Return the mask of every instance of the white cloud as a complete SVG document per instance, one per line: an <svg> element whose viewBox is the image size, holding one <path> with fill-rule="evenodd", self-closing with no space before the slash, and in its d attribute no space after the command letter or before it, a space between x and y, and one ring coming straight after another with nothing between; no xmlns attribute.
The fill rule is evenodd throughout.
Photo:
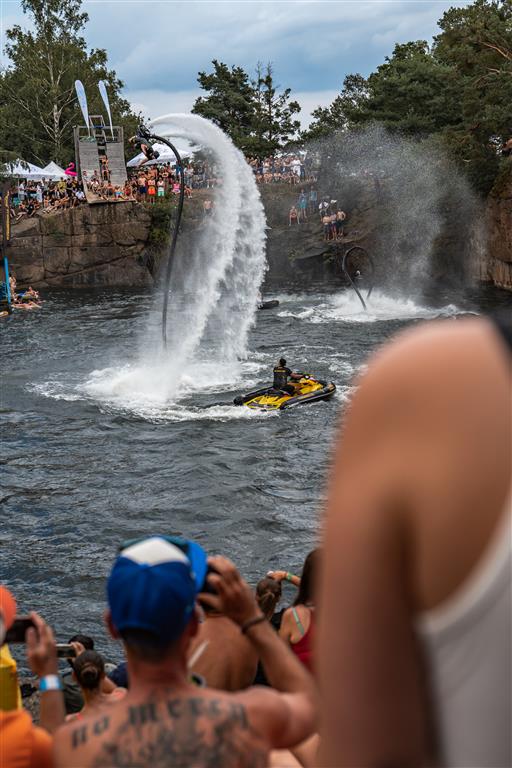
<svg viewBox="0 0 512 768"><path fill-rule="evenodd" d="M370 0L327 2L316 0L310 2L241 0L234 2L195 0L136 0L129 2L114 0L84 1L84 8L91 18L84 34L90 46L107 48L110 63L126 86L125 95L151 117L170 111L188 111L198 94L197 73L202 70L210 71L213 58L241 66L252 75L257 62L273 61L276 82L283 87L291 87L293 96L303 105L302 125L309 123L309 112L318 104L330 103L341 87L345 74L357 72L368 76L392 51L395 43L430 38L437 33L437 20L451 5L466 5L469 0L406 0L374 2ZM18 3L0 0L0 7L4 7L4 22L26 24Z"/></svg>

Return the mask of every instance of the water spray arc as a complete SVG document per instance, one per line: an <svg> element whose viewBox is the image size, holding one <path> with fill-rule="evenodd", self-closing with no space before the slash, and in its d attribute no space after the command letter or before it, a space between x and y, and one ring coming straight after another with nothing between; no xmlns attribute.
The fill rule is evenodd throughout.
<svg viewBox="0 0 512 768"><path fill-rule="evenodd" d="M168 146L174 154L179 171L180 185L180 192L176 220L171 240L164 279L164 296L162 314L162 337L164 348L167 348L167 319L170 283L174 258L181 219L183 210L185 189L184 170L180 154L175 146L166 138L153 134L143 126L139 126L138 136L141 140L162 143ZM141 145L143 141L138 141Z"/></svg>

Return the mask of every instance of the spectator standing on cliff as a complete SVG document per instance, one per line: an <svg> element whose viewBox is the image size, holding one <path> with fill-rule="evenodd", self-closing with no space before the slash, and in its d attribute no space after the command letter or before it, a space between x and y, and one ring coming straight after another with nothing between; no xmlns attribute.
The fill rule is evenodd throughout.
<svg viewBox="0 0 512 768"><path fill-rule="evenodd" d="M323 230L324 241L329 241L331 234L331 218L328 213L324 213L322 218Z"/></svg>
<svg viewBox="0 0 512 768"><path fill-rule="evenodd" d="M309 196L309 213L314 214L317 209L318 192L315 188L311 187L310 189Z"/></svg>
<svg viewBox="0 0 512 768"><path fill-rule="evenodd" d="M305 190L301 190L298 201L299 215L299 221L307 221L307 203L308 205L307 197L304 191Z"/></svg>
<svg viewBox="0 0 512 768"><path fill-rule="evenodd" d="M262 768L267 765L269 752L273 748L289 748L303 741L315 731L316 691L312 678L278 637L258 608L251 590L231 562L222 557L210 558L208 562L213 571L208 577L208 585L215 593L198 594L207 572L206 555L196 543L153 536L122 548L108 579L109 612L107 619L111 634L122 639L128 659L130 688L124 699L101 714L62 728L55 738L55 768L126 765L148 768L158 765L182 765L206 768L215 765L224 768ZM254 688L237 695L195 686L189 682L186 661L190 644L198 629L196 598L232 621L249 641L262 661L269 680L278 690Z"/></svg>
<svg viewBox="0 0 512 768"><path fill-rule="evenodd" d="M344 234L344 226L346 218L346 215L344 211L338 209L336 216L336 239L339 240L343 238Z"/></svg>

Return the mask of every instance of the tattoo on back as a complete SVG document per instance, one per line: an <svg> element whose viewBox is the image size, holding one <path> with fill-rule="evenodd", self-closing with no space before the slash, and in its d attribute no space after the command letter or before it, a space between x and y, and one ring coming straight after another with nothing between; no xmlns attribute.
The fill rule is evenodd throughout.
<svg viewBox="0 0 512 768"><path fill-rule="evenodd" d="M129 708L126 720L119 725L111 727L108 716L76 728L72 735L72 748L83 747L91 735L101 737L99 749L92 764L95 768L211 768L264 768L267 764L267 747L262 738L250 725L245 707L241 704L220 699L200 697L159 699L152 697L150 701Z"/></svg>

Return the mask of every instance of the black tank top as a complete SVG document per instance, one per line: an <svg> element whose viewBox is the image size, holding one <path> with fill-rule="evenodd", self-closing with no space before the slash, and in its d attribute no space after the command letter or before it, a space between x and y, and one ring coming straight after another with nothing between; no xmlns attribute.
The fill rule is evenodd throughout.
<svg viewBox="0 0 512 768"><path fill-rule="evenodd" d="M274 379L273 384L274 389L283 389L287 385L288 377L291 373L291 370L289 368L282 366L276 366L273 370Z"/></svg>

